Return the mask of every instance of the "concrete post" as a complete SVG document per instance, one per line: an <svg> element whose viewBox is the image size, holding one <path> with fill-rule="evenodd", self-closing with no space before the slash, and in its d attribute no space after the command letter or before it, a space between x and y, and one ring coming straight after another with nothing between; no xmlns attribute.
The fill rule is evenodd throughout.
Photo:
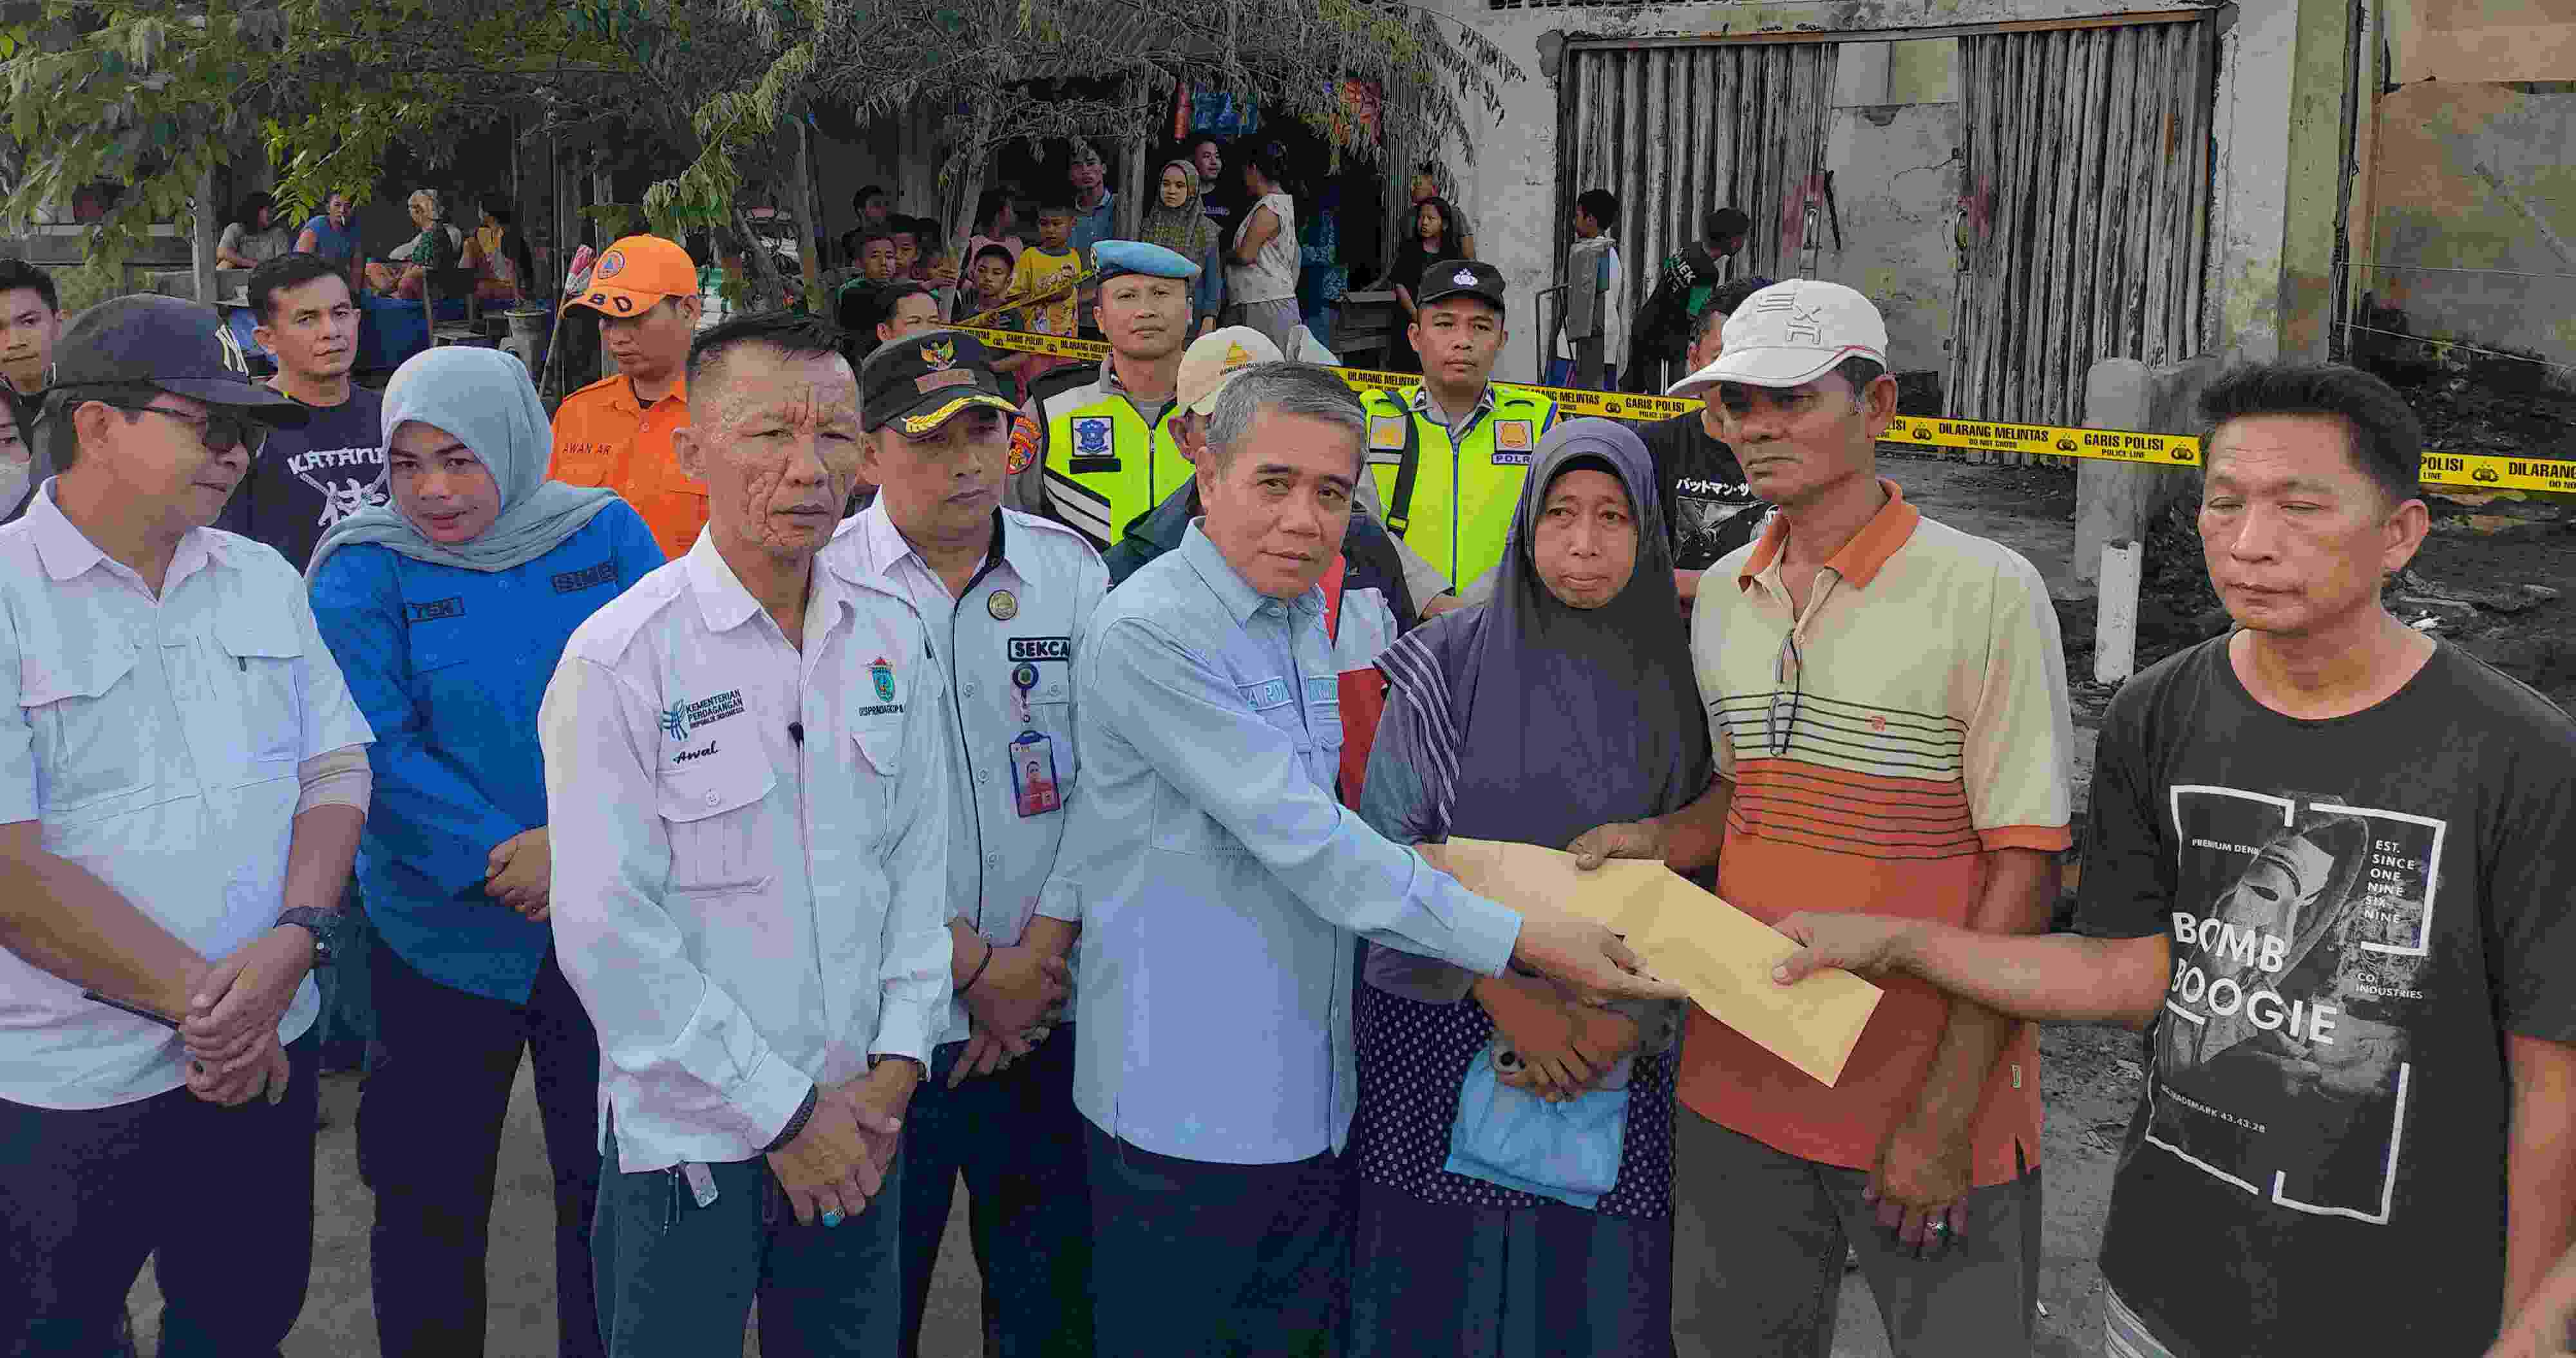
<svg viewBox="0 0 2576 1358"><path fill-rule="evenodd" d="M2104 548L2142 539L2152 510L2158 479L2174 476L2172 471L2086 459L2078 462L2077 502L2073 572L2079 583L2095 582ZM2154 373L2142 360L2115 357L2096 362L2088 374L2083 424L2089 428L2152 431Z"/></svg>
<svg viewBox="0 0 2576 1358"><path fill-rule="evenodd" d="M199 302L210 303L216 302L217 272L218 262L216 256L221 210L216 201L216 167L210 163L199 172L194 194L191 244L194 295Z"/></svg>

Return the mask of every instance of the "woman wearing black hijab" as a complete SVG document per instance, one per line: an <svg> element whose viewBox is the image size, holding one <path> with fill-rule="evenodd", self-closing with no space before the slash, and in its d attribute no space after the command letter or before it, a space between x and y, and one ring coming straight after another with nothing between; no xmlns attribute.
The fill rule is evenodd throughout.
<svg viewBox="0 0 2576 1358"><path fill-rule="evenodd" d="M1472 1358L1532 1358L1536 1355L1669 1355L1674 1011L1669 1003L1617 1010L1581 1004L1534 977L1487 978L1371 945L1353 1006L1360 1089L1350 1147L1360 1177L1349 1358L1433 1352ZM1668 814L1704 793L1714 772L1707 725L1699 703L1650 456L1633 431L1606 419L1562 423L1541 442L1491 598L1417 629L1379 660L1391 686L1358 809L1373 827L1402 844L1466 837L1562 847L1595 825ZM1569 1193L1561 1181L1452 1171L1462 1085L1483 1078L1481 1100L1617 1098L1611 1120L1589 1119L1599 1182ZM1498 1080L1475 1068L1506 1048L1517 1071Z"/></svg>

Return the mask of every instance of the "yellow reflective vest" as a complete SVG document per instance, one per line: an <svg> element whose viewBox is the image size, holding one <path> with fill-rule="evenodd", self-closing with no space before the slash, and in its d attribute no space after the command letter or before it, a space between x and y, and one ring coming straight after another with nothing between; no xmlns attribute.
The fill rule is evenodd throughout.
<svg viewBox="0 0 2576 1358"><path fill-rule="evenodd" d="M1168 422L1178 403L1168 401L1151 425L1129 397L1096 380L1046 396L1039 404L1044 426L1044 483L1047 502L1056 517L1105 551L1123 536L1125 526L1154 507L1193 476L1194 466L1181 454Z"/></svg>
<svg viewBox="0 0 2576 1358"><path fill-rule="evenodd" d="M1492 385L1492 409L1471 417L1459 437L1433 417L1412 411L1408 393L1374 388L1362 396L1369 419L1368 464L1386 509L1387 526L1414 551L1443 570L1453 589L1462 589L1490 571L1502 559L1525 477L1539 442L1558 419L1555 402L1543 393Z"/></svg>

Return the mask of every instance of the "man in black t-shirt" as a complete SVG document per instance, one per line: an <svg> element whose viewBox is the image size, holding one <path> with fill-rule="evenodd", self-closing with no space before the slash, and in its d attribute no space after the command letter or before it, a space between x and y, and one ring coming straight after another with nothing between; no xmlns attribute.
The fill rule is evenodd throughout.
<svg viewBox="0 0 2576 1358"><path fill-rule="evenodd" d="M2123 687L2101 727L2076 933L2010 939L1856 916L1795 915L1778 927L1807 946L1782 966L1789 981L1821 965L1903 969L1983 1004L2030 1019L2125 1022L2146 1029L2147 1085L2120 1159L2103 1246L2106 1351L2139 1358L2298 1354L2481 1354L2576 1233L2576 1114L2565 1095L2576 1076L2576 723L2536 693L2452 646L2408 629L2380 605L2381 580L2413 558L2429 522L2415 487L2422 432L2400 397L2378 379L2341 366L2279 364L2239 370L2211 388L2201 533L2212 582L2241 629L2161 662Z"/></svg>
<svg viewBox="0 0 2576 1358"><path fill-rule="evenodd" d="M1665 522L1669 531L1681 601L1686 610L1694 602L1701 574L1718 560L1752 540L1764 516L1764 507L1750 488L1738 459L1719 435L1717 409L1713 406L1651 424L1638 431L1653 458ZM1693 325L1685 363L1693 374L1713 363L1721 351L1723 322L1743 301L1772 281L1754 276L1720 286Z"/></svg>
<svg viewBox="0 0 2576 1358"><path fill-rule="evenodd" d="M257 324L253 338L277 357L278 372L267 383L310 409L310 420L303 428L272 432L215 525L272 546L301 572L323 533L343 517L387 501L381 395L352 381L361 315L343 274L319 255L287 254L262 263L252 274L246 292Z"/></svg>

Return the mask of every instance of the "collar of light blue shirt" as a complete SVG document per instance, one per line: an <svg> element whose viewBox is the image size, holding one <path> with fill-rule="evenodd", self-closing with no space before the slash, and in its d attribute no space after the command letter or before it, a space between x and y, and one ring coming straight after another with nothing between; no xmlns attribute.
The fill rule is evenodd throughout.
<svg viewBox="0 0 2576 1358"><path fill-rule="evenodd" d="M55 499L58 478L48 478L30 501L23 518L49 578L56 583L64 583L101 566L141 584L138 573L110 557L84 534L60 509ZM181 537L164 577L162 592L164 597L185 578L210 561L211 530L194 529Z"/></svg>
<svg viewBox="0 0 2576 1358"><path fill-rule="evenodd" d="M1193 519L1179 551L1221 600L1237 625L1243 625L1266 605L1277 604L1283 609L1308 614L1320 613L1324 603L1320 584L1293 600L1274 599L1255 590L1244 580L1204 531L1205 517Z"/></svg>
<svg viewBox="0 0 2576 1358"><path fill-rule="evenodd" d="M705 530L682 560L706 626L713 632L724 632L745 624L764 610L717 551L710 531ZM845 575L818 554L811 564L811 599L834 625L853 605L848 586L864 583Z"/></svg>

